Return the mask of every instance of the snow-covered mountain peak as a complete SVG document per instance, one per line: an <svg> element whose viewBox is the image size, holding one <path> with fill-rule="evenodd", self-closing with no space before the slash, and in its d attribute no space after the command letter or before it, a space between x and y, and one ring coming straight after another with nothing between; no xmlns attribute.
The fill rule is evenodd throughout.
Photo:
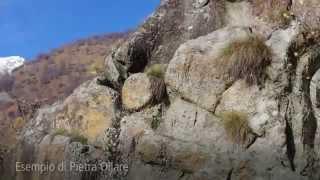
<svg viewBox="0 0 320 180"><path fill-rule="evenodd" d="M11 56L9 57L0 57L0 74L4 74L7 73L11 74L13 70L14 70L19 67L23 65L25 61L25 59L19 56Z"/></svg>

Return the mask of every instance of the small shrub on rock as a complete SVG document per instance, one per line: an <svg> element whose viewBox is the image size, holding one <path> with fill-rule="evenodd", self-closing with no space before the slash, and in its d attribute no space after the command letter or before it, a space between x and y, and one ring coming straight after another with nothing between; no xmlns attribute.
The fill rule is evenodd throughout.
<svg viewBox="0 0 320 180"><path fill-rule="evenodd" d="M165 98L166 98L166 86L164 80L159 78L151 77L150 76L151 80L151 91L153 95L152 102L151 102L152 104L156 104L160 102Z"/></svg>
<svg viewBox="0 0 320 180"><path fill-rule="evenodd" d="M103 73L104 67L104 61L98 61L98 60L94 62L87 68L88 73L95 75Z"/></svg>
<svg viewBox="0 0 320 180"><path fill-rule="evenodd" d="M152 93L154 96L152 102L153 103L157 103L161 101L166 95L166 88L164 80L165 74L167 68L167 64L154 64L149 67L145 69L145 73L150 77L151 81L151 89Z"/></svg>
<svg viewBox="0 0 320 180"><path fill-rule="evenodd" d="M14 120L13 127L15 130L19 130L23 128L26 122L24 121L26 120L21 117L18 117Z"/></svg>
<svg viewBox="0 0 320 180"><path fill-rule="evenodd" d="M69 137L71 138L71 142L79 142L83 144L88 144L88 139L81 134L80 132L76 131L71 131L73 132L69 133Z"/></svg>
<svg viewBox="0 0 320 180"><path fill-rule="evenodd" d="M164 79L165 74L167 67L167 65L165 64L155 64L153 65L152 65L149 67L145 69L145 73L149 76L158 77L156 78Z"/></svg>
<svg viewBox="0 0 320 180"><path fill-rule="evenodd" d="M222 71L222 73L227 75L227 77L233 80L245 79L249 85L257 84L261 84L265 77L265 70L267 66L271 64L272 57L272 53L270 49L264 42L261 38L254 36L245 39L237 40L231 43L223 49L222 53L218 61L218 65L222 67L218 68Z"/></svg>
<svg viewBox="0 0 320 180"><path fill-rule="evenodd" d="M246 113L234 111L227 111L220 114L226 132L228 136L234 143L240 144L244 144L247 142L249 131L250 133L251 129L248 122L248 117Z"/></svg>
<svg viewBox="0 0 320 180"><path fill-rule="evenodd" d="M63 136L69 137L71 138L71 142L79 142L83 144L88 144L88 139L85 137L79 132L75 130L73 130L70 132L67 130L63 128L59 128L55 130L52 136L53 137L60 135Z"/></svg>
<svg viewBox="0 0 320 180"><path fill-rule="evenodd" d="M65 136L69 133L68 132L67 130L62 128L59 128L55 130L53 134L53 137L58 135Z"/></svg>

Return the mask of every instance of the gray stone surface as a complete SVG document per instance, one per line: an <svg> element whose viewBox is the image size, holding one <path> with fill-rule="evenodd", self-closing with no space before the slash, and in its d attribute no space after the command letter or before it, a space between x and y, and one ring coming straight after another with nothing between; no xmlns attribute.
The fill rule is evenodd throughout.
<svg viewBox="0 0 320 180"><path fill-rule="evenodd" d="M194 40L191 40L186 43L181 45L170 62L166 73L165 80L169 93L176 93L183 98L188 100L210 111L214 112L217 105L222 94L228 87L229 82L224 80L217 66L217 61L224 48L232 41L238 39L247 38L250 34L249 28L234 27L228 27L226 28L220 29L206 36L201 37Z"/></svg>

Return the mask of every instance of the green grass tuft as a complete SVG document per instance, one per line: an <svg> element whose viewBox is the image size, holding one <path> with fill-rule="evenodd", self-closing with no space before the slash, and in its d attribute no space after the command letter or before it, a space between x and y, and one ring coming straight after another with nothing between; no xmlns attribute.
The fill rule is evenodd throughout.
<svg viewBox="0 0 320 180"><path fill-rule="evenodd" d="M167 67L167 65L165 64L154 64L149 67L145 69L145 73L149 76L151 76L159 78L164 79L165 74Z"/></svg>
<svg viewBox="0 0 320 180"><path fill-rule="evenodd" d="M69 133L66 129L60 128L59 128L55 130L52 136L53 137L58 136L56 135L66 136L71 138L71 142L79 142L83 144L88 144L88 139L82 135L81 134L81 133L75 130L73 130L70 132Z"/></svg>
<svg viewBox="0 0 320 180"><path fill-rule="evenodd" d="M88 139L82 135L81 134L80 132L76 131L71 131L73 132L69 133L69 137L71 138L71 142L79 142L83 144L88 144Z"/></svg>
<svg viewBox="0 0 320 180"><path fill-rule="evenodd" d="M67 130L62 128L57 128L59 129L55 129L55 130L52 136L53 136L53 137L58 135L65 136L69 133L68 132Z"/></svg>

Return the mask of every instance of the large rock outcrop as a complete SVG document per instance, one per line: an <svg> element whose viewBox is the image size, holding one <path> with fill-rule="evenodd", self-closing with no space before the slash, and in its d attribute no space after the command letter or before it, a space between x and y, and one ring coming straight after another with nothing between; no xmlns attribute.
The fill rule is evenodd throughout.
<svg viewBox="0 0 320 180"><path fill-rule="evenodd" d="M63 102L58 103L50 107L44 108L39 110L38 114L32 122L30 122L29 128L26 129L25 134L26 137L32 136L41 132L43 134L48 133L55 133L55 131L65 131L65 133L79 133L89 140L87 141L98 145L102 143L103 136L106 129L110 128L117 118L117 113L119 102L119 97L118 93L108 87L100 86L97 84L96 80L92 80L83 84L78 88ZM36 137L37 141L42 137Z"/></svg>
<svg viewBox="0 0 320 180"><path fill-rule="evenodd" d="M102 86L97 85L96 79L92 81L82 84L74 93L65 100L62 106L62 110L60 112L56 112L56 117L51 123L53 124L53 128L57 129L61 128L71 132L74 131L78 131L87 138L89 142L98 144L102 141L104 132L106 129L112 127L113 122L115 122L117 118L117 114L119 103L119 94L113 90L109 88Z"/></svg>
<svg viewBox="0 0 320 180"><path fill-rule="evenodd" d="M221 27L225 24L224 18L225 8L225 2L222 0L213 0L207 1L197 0L193 1L177 0L162 0L160 6L143 24L137 31L130 36L128 40L124 43L111 55L106 60L106 78L112 81L120 82L127 78L130 73L134 73L141 72L148 64L161 63L168 63L171 59L176 50L183 42L209 33Z"/></svg>
<svg viewBox="0 0 320 180"><path fill-rule="evenodd" d="M189 41L181 46L177 51L174 57L170 62L167 71L165 79L169 93L180 93L182 98L189 100L197 104L210 111L214 112L220 97L224 91L228 88L230 82L224 80L223 76L222 76L217 62L221 52L231 42L237 39L243 39L250 36L250 32L248 28L227 28L218 30L208 36L204 36L194 40ZM210 42L205 44L202 42Z"/></svg>
<svg viewBox="0 0 320 180"><path fill-rule="evenodd" d="M300 15L308 11L317 17L317 11L313 11L314 5L320 5L315 1L293 1L283 0L249 1L197 0L192 1L174 0L163 0L155 13L106 59L106 71L104 79L100 78L99 83L106 86L97 85L95 81L90 81L82 85L64 101L39 110L36 116L24 129L17 159L26 162L42 162L47 160L54 163L64 160L70 162L96 162L106 161L116 164L128 165L129 171L113 171L107 175L102 171L87 173L54 173L44 176L25 174L18 176L27 179L31 177L57 179L143 179L162 180L251 179L318 180L320 163L319 149L320 137L318 125L320 123L319 96L320 69L319 38L317 31L310 31L305 25L311 22ZM153 79L143 72L146 66L157 63L169 65L161 81L165 83L169 99L158 99L157 103L152 103L155 96L153 89L162 89L162 84L152 84ZM75 138L73 134L74 130L80 131L82 136ZM54 156L55 152L62 154L63 158ZM248 82L248 77L260 80Z"/></svg>
<svg viewBox="0 0 320 180"><path fill-rule="evenodd" d="M105 154L99 149L104 149L109 143L108 132L117 122L120 104L119 103L119 94L113 90L107 87L98 85L96 78L83 84L78 88L67 99L62 102L58 102L50 106L39 109L37 114L26 126L22 132L20 142L15 152L17 156L9 156L3 160L7 162L15 161L27 164L52 164L56 168L63 163L71 166L71 163L80 163L78 164L92 163L96 161L105 159ZM14 173L18 179L24 180L29 178L42 179L42 178L51 179L69 178L78 179L82 177L91 177L86 173L75 169L68 171L63 170L51 172L47 170L44 175L38 171L30 172L18 171L5 173ZM82 143L75 146L75 143ZM92 146L87 146L88 142Z"/></svg>

